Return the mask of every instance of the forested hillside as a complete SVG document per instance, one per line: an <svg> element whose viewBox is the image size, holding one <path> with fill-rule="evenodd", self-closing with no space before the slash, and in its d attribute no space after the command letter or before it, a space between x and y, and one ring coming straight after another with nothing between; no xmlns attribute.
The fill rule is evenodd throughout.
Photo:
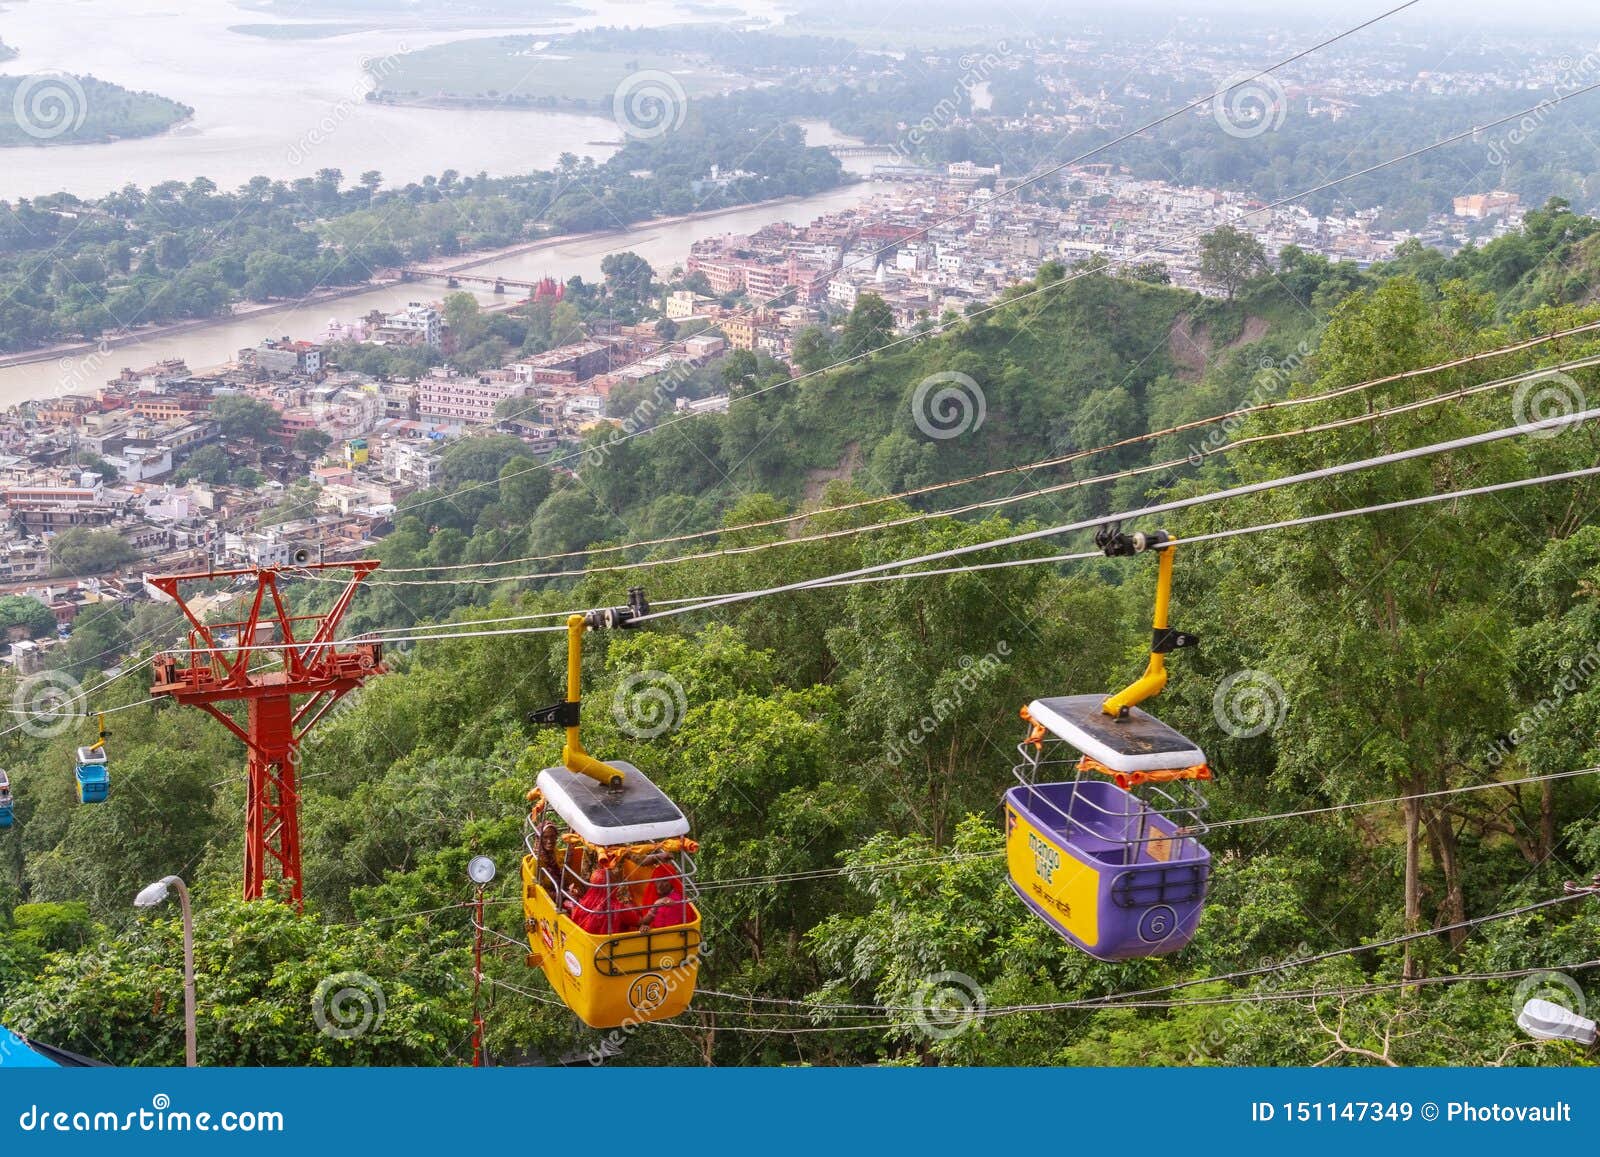
<svg viewBox="0 0 1600 1157"><path fill-rule="evenodd" d="M1194 944L1170 958L1103 965L1071 949L1025 910L1006 885L997 812L1031 697L1119 688L1143 666L1155 569L1151 557L986 569L745 601L590 640L584 725L589 751L639 764L687 810L699 839L707 949L694 1008L676 1023L612 1035L615 1063L1574 1064L1576 1046L1527 1043L1514 1029L1521 970L1550 967L1583 981L1600 920L1585 900L1285 969L1277 964L1540 903L1600 869L1600 784L1586 776L1493 786L1600 764L1600 534L1593 521L1600 485L1591 477L1178 548L1174 622L1203 641L1178 655L1156 713L1203 745L1212 763L1212 894ZM1363 272L1295 254L1226 303L1094 270L1048 266L1005 305L900 346L861 309L840 332L814 335L812 368L877 348L873 355L793 383L756 358L742 367L730 413L676 422L544 470L511 439L479 438L451 451L444 486L409 500L354 620L363 629L515 617L618 602L640 582L659 601L761 588L1573 412L1600 395L1594 368L1457 392L1600 352L1596 330L1422 375L1392 377L1600 319L1585 295L1596 225L1552 204L1517 235L1448 260L1413 246L1391 267ZM177 871L196 889L201 1063L462 1063L471 1034L469 856L491 854L488 1044L497 1062L546 1061L600 1047L526 965L517 879L527 790L561 745L525 715L559 698L566 651L561 634L510 634L392 646L391 668L319 729L303 763L306 912L238 901L244 754L217 723L163 703L112 715L117 787L100 808L71 802L71 751L90 724L42 737L12 728L0 741L17 793L17 826L0 834L0 1019L17 1030L116 1063L171 1064L181 1057L178 924L165 913L136 918L129 901L144 883ZM1592 422L1183 511L1164 524L1181 538L1596 465L1600 436ZM954 973L979 985L986 1013L951 1033L925 1033L927 994ZM324 1033L312 1014L331 987L384 1008L360 1034ZM925 381L961 374L977 389L954 429L930 424ZM1079 533L966 557L977 563L1090 549ZM643 739L628 715L642 673L668 713ZM1148 988L1154 1007L1023 1010ZM1237 408L1326 395L1160 438L1137 437ZM99 691L93 706L112 710L146 698L145 670ZM595 549L720 529L726 533L606 553ZM305 607L326 605L327 586L296 584ZM590 565L586 577L518 579ZM985 501L961 517L915 517ZM1251 977L1173 988L1245 969Z"/></svg>

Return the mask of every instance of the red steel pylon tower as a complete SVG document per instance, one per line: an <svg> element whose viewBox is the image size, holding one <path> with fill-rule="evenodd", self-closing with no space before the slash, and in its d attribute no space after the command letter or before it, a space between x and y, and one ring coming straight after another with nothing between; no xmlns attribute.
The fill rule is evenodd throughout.
<svg viewBox="0 0 1600 1157"><path fill-rule="evenodd" d="M269 868L289 882L291 904L302 906L302 887L297 774L300 742L333 705L372 675L384 673L381 642L365 641L340 649L334 635L361 582L380 565L375 559L343 563L310 563L288 568L263 567L149 577L147 583L173 599L191 624L188 651L158 654L151 693L202 708L220 721L245 744L249 753L243 898L261 899ZM353 572L331 609L323 615L290 615L279 588L279 574L342 569ZM181 590L184 584L253 577L256 587L248 616L238 622L206 624L203 602L198 612ZM241 700L248 704L243 727L216 705Z"/></svg>

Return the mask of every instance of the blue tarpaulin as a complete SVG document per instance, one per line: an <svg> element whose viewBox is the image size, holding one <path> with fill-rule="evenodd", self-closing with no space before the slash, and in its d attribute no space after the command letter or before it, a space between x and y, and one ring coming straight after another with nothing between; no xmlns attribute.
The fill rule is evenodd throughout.
<svg viewBox="0 0 1600 1157"><path fill-rule="evenodd" d="M0 1025L0 1067L14 1068L21 1067L61 1067L53 1061L35 1051L21 1038L4 1027Z"/></svg>

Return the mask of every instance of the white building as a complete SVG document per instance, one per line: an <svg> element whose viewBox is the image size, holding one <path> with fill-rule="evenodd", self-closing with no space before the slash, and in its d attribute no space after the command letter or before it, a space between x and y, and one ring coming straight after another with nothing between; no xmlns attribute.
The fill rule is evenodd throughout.
<svg viewBox="0 0 1600 1157"><path fill-rule="evenodd" d="M387 445L382 459L385 477L396 482L423 487L430 486L437 480L440 471L439 442L435 440L418 440L397 441Z"/></svg>
<svg viewBox="0 0 1600 1157"><path fill-rule="evenodd" d="M401 335L415 334L427 345L437 347L442 344L443 319L439 311L432 306L421 302L410 302L403 311L385 316L382 328Z"/></svg>

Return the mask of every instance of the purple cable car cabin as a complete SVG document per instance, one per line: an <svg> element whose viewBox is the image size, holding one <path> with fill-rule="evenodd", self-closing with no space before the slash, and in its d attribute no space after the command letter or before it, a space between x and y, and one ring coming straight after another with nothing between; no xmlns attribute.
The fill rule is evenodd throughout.
<svg viewBox="0 0 1600 1157"><path fill-rule="evenodd" d="M1068 941L1096 959L1111 961L1167 954L1186 946L1200 920L1210 873L1210 854L1199 841L1205 802L1195 783L1209 776L1204 755L1190 740L1135 706L1120 718L1104 714L1102 694L1035 699L1024 714L1035 724L1016 772L1020 784L1005 795L1006 853L1011 886L1026 904ZM1071 779L1042 783L1069 766ZM1086 758L1065 754L1068 747Z"/></svg>

